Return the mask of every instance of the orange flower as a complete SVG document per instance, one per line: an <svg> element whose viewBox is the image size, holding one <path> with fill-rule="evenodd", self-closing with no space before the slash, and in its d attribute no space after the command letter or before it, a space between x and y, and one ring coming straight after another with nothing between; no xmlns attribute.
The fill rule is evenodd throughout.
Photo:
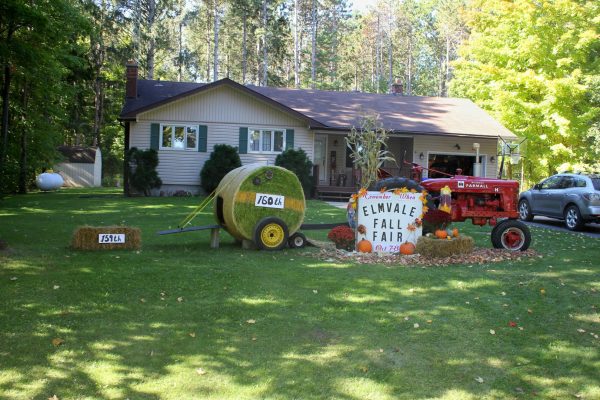
<svg viewBox="0 0 600 400"><path fill-rule="evenodd" d="M423 214L427 213L429 210L430 209L426 206L424 206L423 209Z"/></svg>
<svg viewBox="0 0 600 400"><path fill-rule="evenodd" d="M417 229L415 225L411 224L408 224L407 228L409 232L410 231L413 232L417 230L415 229Z"/></svg>
<svg viewBox="0 0 600 400"><path fill-rule="evenodd" d="M351 197L350 201L352 202L356 202L356 201L358 197L358 195L356 194L352 194Z"/></svg>
<svg viewBox="0 0 600 400"><path fill-rule="evenodd" d="M410 189L411 194L412 193L416 193L417 192L416 189L412 188L414 189Z"/></svg>
<svg viewBox="0 0 600 400"><path fill-rule="evenodd" d="M358 197L362 197L366 196L367 192L367 189L365 188L361 188L358 193Z"/></svg>
<svg viewBox="0 0 600 400"><path fill-rule="evenodd" d="M387 191L387 187L382 187L384 188L380 189L380 192L383 193Z"/></svg>
<svg viewBox="0 0 600 400"><path fill-rule="evenodd" d="M401 190L399 189L394 189L393 192L394 195L399 195L401 192Z"/></svg>

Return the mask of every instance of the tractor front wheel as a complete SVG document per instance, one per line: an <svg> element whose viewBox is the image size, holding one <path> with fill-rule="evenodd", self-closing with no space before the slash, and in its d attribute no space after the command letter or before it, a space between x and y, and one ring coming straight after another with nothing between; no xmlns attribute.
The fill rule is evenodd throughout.
<svg viewBox="0 0 600 400"><path fill-rule="evenodd" d="M512 251L524 251L528 249L531 242L531 234L527 225L519 221L510 219L512 220L506 220L501 222L494 227L491 234L491 240L494 248L511 250Z"/></svg>
<svg viewBox="0 0 600 400"><path fill-rule="evenodd" d="M254 242L259 249L269 251L280 250L284 248L288 241L288 227L281 219L274 217L266 217L259 221L254 230Z"/></svg>

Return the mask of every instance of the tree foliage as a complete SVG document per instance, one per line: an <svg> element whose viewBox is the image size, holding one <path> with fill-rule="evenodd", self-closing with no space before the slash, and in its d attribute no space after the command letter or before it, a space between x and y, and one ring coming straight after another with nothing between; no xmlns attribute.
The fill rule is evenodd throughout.
<svg viewBox="0 0 600 400"><path fill-rule="evenodd" d="M455 77L451 84L451 95L470 98L494 115L508 128L521 137L527 139L524 159L527 175L535 180L558 171L599 168L598 131L600 116L600 3L570 0L533 2L526 0L503 2L477 0L473 2L468 18L470 37L460 50L461 57L455 64Z"/></svg>

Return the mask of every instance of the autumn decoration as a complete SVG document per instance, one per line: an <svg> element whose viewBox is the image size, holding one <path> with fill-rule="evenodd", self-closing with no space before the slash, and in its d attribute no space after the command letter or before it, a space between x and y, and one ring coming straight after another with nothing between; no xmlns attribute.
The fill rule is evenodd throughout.
<svg viewBox="0 0 600 400"><path fill-rule="evenodd" d="M435 237L439 239L445 239L448 237L448 233L446 230L442 229L439 229L434 232Z"/></svg>
<svg viewBox="0 0 600 400"><path fill-rule="evenodd" d="M350 251L354 249L355 239L355 234L353 229L346 225L341 225L333 228L328 234L328 238L335 243L337 249L341 249Z"/></svg>
<svg viewBox="0 0 600 400"><path fill-rule="evenodd" d="M455 255L468 254L474 250L474 239L468 236L462 235L456 238L454 238L441 240L435 237L423 236L418 239L415 252L425 257L432 258L441 258Z"/></svg>
<svg viewBox="0 0 600 400"><path fill-rule="evenodd" d="M373 250L371 242L365 239L363 239L359 241L357 245L357 250L362 253L371 253Z"/></svg>
<svg viewBox="0 0 600 400"><path fill-rule="evenodd" d="M410 242L404 242L400 247L400 254L405 255L411 255L415 253L416 248L414 244Z"/></svg>

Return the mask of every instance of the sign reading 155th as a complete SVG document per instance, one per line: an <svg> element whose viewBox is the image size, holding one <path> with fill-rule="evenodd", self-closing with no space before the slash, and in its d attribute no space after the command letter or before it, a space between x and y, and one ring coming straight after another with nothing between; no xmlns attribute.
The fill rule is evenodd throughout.
<svg viewBox="0 0 600 400"><path fill-rule="evenodd" d="M423 204L420 197L422 193L403 192L405 193L379 192L373 191L358 199L357 211L357 224L363 226L364 233L358 233L364 237L357 237L358 241L363 238L371 242L374 251L381 252L398 252L401 244L405 242L416 244L416 239L422 235L422 227L414 221L422 216ZM408 229L410 224L414 230Z"/></svg>

